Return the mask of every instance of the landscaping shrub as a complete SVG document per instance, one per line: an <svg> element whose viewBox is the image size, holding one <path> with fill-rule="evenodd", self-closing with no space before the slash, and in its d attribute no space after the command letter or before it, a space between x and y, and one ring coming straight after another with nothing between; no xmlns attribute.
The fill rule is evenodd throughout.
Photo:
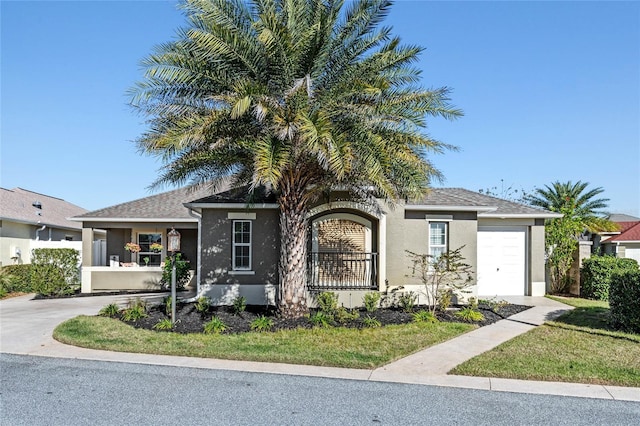
<svg viewBox="0 0 640 426"><path fill-rule="evenodd" d="M381 294L378 292L370 292L365 294L363 299L364 305L365 308L367 312L373 312L378 309L381 297Z"/></svg>
<svg viewBox="0 0 640 426"><path fill-rule="evenodd" d="M638 263L633 259L623 258L619 258L611 256L595 256L590 258L584 259L581 271L581 297L598 300L609 300L609 292L613 273L617 271L638 270Z"/></svg>
<svg viewBox="0 0 640 426"><path fill-rule="evenodd" d="M243 296L239 296L234 299L232 306L233 311L237 316L246 310L247 302L245 297Z"/></svg>
<svg viewBox="0 0 640 426"><path fill-rule="evenodd" d="M190 262L184 259L182 253L175 253L176 275L176 289L183 289L189 282L191 278L190 271ZM170 288L172 276L172 263L170 258L167 258L164 265L162 278L161 279L161 284L167 288Z"/></svg>
<svg viewBox="0 0 640 426"><path fill-rule="evenodd" d="M611 285L609 291L609 299L611 318L614 326L623 330L635 333L640 333L640 270L621 270L614 272L611 278Z"/></svg>
<svg viewBox="0 0 640 426"><path fill-rule="evenodd" d="M338 295L333 292L326 291L319 293L316 297L316 302L320 311L326 314L330 315L334 314L338 307Z"/></svg>
<svg viewBox="0 0 640 426"><path fill-rule="evenodd" d="M55 249L40 248L32 250L32 263L30 277L33 290L38 293L46 296L50 296L70 294L74 293L80 287L79 266L79 252L74 249L65 249L67 248Z"/></svg>
<svg viewBox="0 0 640 426"><path fill-rule="evenodd" d="M398 301L398 306L403 312L412 313L417 301L417 294L411 291L409 292L405 292L400 295Z"/></svg>
<svg viewBox="0 0 640 426"><path fill-rule="evenodd" d="M210 321L204 324L204 328L203 332L206 334L220 334L226 330L227 328L226 324L222 320L217 317L213 316Z"/></svg>
<svg viewBox="0 0 640 426"><path fill-rule="evenodd" d="M31 264L18 264L14 265L9 265L2 267L2 274L9 279L3 281L1 286L7 293L20 292L28 293L33 291L31 284Z"/></svg>

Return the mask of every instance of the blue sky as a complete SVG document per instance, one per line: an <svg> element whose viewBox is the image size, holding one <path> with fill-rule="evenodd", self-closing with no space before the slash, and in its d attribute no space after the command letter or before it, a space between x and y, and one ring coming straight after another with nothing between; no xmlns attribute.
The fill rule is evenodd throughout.
<svg viewBox="0 0 640 426"><path fill-rule="evenodd" d="M604 189L612 211L640 215L640 2L518 2L397 1L386 22L404 42L426 47L418 65L422 70L424 87L451 86L453 103L465 111L465 116L454 122L430 119L428 132L434 138L461 148L432 158L447 178L443 185L476 190L501 186L527 190L557 181L582 180ZM154 159L139 155L133 142L145 129L144 121L127 106L126 90L142 77L138 63L157 44L170 40L184 20L173 1L2 1L0 5L1 23L1 113L0 186L7 188L20 187L61 198L91 210L146 196L161 164Z"/></svg>

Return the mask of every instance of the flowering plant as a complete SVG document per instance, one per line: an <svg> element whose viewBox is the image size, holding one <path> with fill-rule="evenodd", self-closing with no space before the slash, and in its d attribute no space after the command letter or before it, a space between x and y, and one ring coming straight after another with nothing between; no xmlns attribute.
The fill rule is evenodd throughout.
<svg viewBox="0 0 640 426"><path fill-rule="evenodd" d="M134 253L140 252L141 250L140 246L136 243L132 242L130 242L125 245L125 250Z"/></svg>
<svg viewBox="0 0 640 426"><path fill-rule="evenodd" d="M150 250L153 252L160 252L163 248L163 246L161 244L157 243L152 243L150 246Z"/></svg>

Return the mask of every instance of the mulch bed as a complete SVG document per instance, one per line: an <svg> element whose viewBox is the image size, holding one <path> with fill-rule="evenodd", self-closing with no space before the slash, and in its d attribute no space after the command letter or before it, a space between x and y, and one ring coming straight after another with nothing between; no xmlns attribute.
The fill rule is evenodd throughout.
<svg viewBox="0 0 640 426"><path fill-rule="evenodd" d="M201 333L204 326L214 315L223 321L227 328L224 334L242 333L251 331L250 326L252 321L263 315L269 317L274 321L272 331L302 328L310 329L314 327L307 317L295 319L285 319L278 316L275 307L255 306L247 306L246 310L238 314L234 314L230 306L212 307L203 315L196 310L194 303L178 303L176 307L176 314L177 320L173 332L184 333ZM378 320L382 326L396 324L405 324L413 321L412 313L408 313L394 308L382 308L372 312L367 312L363 309L359 310L359 317L341 324L336 323L333 325L351 328L366 328L362 319L369 316ZM507 304L496 306L491 306L481 303L478 308L485 318L482 322L471 322L483 327L530 308L530 306ZM153 330L153 326L161 320L168 318L163 306L154 306L148 309L148 317L132 322L126 323L137 328ZM465 322L454 315L455 309L444 312L438 312L437 317L442 322ZM423 309L418 307L413 312ZM312 309L312 315L317 311Z"/></svg>

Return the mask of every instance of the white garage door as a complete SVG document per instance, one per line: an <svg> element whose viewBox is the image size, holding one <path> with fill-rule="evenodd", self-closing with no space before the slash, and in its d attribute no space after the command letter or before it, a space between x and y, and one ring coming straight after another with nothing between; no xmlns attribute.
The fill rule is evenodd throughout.
<svg viewBox="0 0 640 426"><path fill-rule="evenodd" d="M628 258L635 259L639 264L640 262L640 248L626 248L625 251L625 257Z"/></svg>
<svg viewBox="0 0 640 426"><path fill-rule="evenodd" d="M479 228L478 237L478 295L495 296L525 295L526 288L525 255L525 228L490 228Z"/></svg>

